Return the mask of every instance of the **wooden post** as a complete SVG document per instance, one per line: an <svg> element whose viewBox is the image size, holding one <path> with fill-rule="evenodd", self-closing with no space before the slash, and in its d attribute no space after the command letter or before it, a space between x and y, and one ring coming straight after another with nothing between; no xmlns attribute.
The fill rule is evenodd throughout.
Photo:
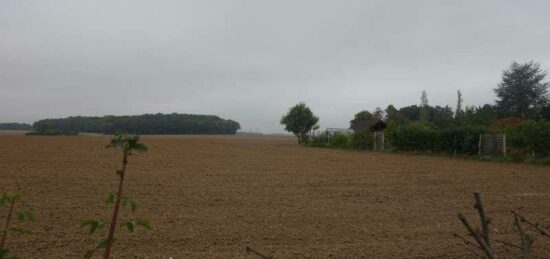
<svg viewBox="0 0 550 259"><path fill-rule="evenodd" d="M479 137L478 148L478 155L481 155L482 153L482 138L483 134L482 136L483 133L480 133Z"/></svg>
<svg viewBox="0 0 550 259"><path fill-rule="evenodd" d="M503 133L502 135L503 137L503 141L502 139L503 143L503 155L506 156L506 134Z"/></svg>

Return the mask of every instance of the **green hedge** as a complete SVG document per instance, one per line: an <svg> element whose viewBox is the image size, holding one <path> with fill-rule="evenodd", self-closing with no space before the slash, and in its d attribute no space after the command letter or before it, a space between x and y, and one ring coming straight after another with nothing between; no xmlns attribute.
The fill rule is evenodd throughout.
<svg viewBox="0 0 550 259"><path fill-rule="evenodd" d="M404 125L398 125L390 123L385 131L385 135L392 149L396 150L417 151L431 151L436 149L438 137L438 131L437 127L430 123L422 122L414 122Z"/></svg>
<svg viewBox="0 0 550 259"><path fill-rule="evenodd" d="M467 154L472 155L478 152L479 135L485 132L485 128L480 126L457 126L451 127L441 130L430 123L422 122L415 122L400 126L396 125L389 125L385 132L385 135L390 145L392 150L419 151L424 151L441 152L451 154Z"/></svg>
<svg viewBox="0 0 550 259"><path fill-rule="evenodd" d="M521 135L523 136L523 140L528 151L533 153L537 157L545 157L550 155L550 121L526 121L521 127Z"/></svg>
<svg viewBox="0 0 550 259"><path fill-rule="evenodd" d="M450 154L463 154L474 155L478 153L479 146L479 138L480 134L485 132L485 128L481 126L477 126L467 125L469 126L452 127L444 129L439 132L438 141L438 151Z"/></svg>

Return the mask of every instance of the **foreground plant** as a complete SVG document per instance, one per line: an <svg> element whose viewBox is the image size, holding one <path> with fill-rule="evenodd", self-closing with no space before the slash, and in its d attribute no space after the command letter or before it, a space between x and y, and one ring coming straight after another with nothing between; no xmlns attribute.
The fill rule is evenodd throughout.
<svg viewBox="0 0 550 259"><path fill-rule="evenodd" d="M0 196L0 213L6 210L7 212L6 216L5 223L0 241L0 259L9 259L18 258L15 256L11 256L8 248L6 248L5 243L9 232L14 232L26 234L30 233L30 231L19 228L13 226L12 217L13 219L14 215L19 222L28 221L33 221L35 217L33 212L26 208L26 204L22 197L19 193L5 193ZM19 209L15 209L17 205L19 205Z"/></svg>
<svg viewBox="0 0 550 259"><path fill-rule="evenodd" d="M118 193L110 193L105 200L107 204L114 204L113 213L110 223L109 231L107 237L99 239L93 247L86 252L85 258L90 258L98 250L105 248L104 257L106 259L110 257L110 253L114 242L116 240L114 235L117 224L120 207L128 207L132 213L136 211L138 206L136 202L129 197L123 196L123 192L124 180L129 157L134 153L139 153L147 151L147 147L143 144L139 142L139 136L131 136L127 134L122 134L114 136L107 148L114 148L122 151L122 168L116 172L119 178ZM129 232L133 232L136 227L139 226L150 230L150 223L148 220L136 218L131 218L123 221L119 226L126 228ZM108 222L102 219L96 220L88 220L81 223L81 227L89 227L89 234L92 234L98 230L106 226Z"/></svg>
<svg viewBox="0 0 550 259"><path fill-rule="evenodd" d="M472 242L456 233L453 235L460 239L465 244L473 247L481 251L485 254L486 258L493 259L497 258L495 251L489 232L489 225L491 222L488 217L485 209L480 197L480 194L476 192L474 195L476 203L475 203L474 207L478 212L480 219L482 229L480 230L471 225L467 218L462 213L458 213L458 217L465 227L471 237L473 237L475 242ZM521 224L524 223L532 227L543 236L550 237L550 232L544 229L538 224L531 221L517 212L516 211L512 211L514 218L514 226L519 235L521 244L517 245L500 240L494 240L494 241L507 247L519 250L523 259L527 259L531 257L532 253L532 245L534 240L532 236L526 233Z"/></svg>

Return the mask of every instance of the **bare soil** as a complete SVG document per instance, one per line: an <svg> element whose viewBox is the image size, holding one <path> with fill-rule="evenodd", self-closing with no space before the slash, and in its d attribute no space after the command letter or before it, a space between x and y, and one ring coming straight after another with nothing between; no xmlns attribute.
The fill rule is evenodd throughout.
<svg viewBox="0 0 550 259"><path fill-rule="evenodd" d="M146 136L142 139L150 148L148 153L131 156L125 192L141 204L135 216L151 219L154 230L139 230L130 234L119 227L113 254L118 258L256 258L245 252L245 246L251 246L264 253L280 258L470 258L476 255L452 235L454 231L466 237L466 232L456 217L457 212L465 212L471 222L478 225L479 219L473 207L473 192L480 191L492 221L491 229L493 238L518 244L519 238L512 226L513 218L509 210L513 209L550 228L550 167L484 162L451 158L311 148L298 146L293 138L284 137L192 136ZM104 204L104 198L118 186L115 171L119 166L121 157L116 151L104 148L110 138L103 136L76 136L56 137L0 135L0 192L21 191L38 216L33 224L19 224L34 232L29 235L10 234L7 244L14 253L24 258L80 258L99 236L89 237L85 229L80 229L80 222L89 218L109 217L112 207ZM550 258L550 240L528 229L535 238L536 258ZM493 244L504 258L518 258L518 252L498 244Z"/></svg>

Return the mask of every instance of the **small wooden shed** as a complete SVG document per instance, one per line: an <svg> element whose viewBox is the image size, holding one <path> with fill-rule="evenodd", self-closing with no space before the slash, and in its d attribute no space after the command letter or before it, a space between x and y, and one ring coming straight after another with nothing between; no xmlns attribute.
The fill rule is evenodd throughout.
<svg viewBox="0 0 550 259"><path fill-rule="evenodd" d="M381 151L384 150L384 143L385 143L383 130L387 127L387 125L384 121L377 119L372 119L370 120L362 120L355 124L353 130L355 131L372 132L374 135L374 143L373 150L377 151Z"/></svg>

